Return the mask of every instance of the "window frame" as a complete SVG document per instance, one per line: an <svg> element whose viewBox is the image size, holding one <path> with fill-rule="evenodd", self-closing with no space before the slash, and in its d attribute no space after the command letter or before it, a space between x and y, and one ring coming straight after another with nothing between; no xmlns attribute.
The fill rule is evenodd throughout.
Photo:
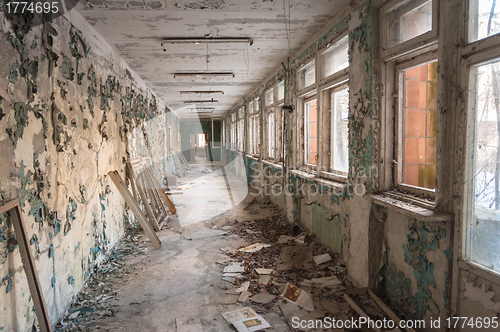
<svg viewBox="0 0 500 332"><path fill-rule="evenodd" d="M392 0L383 5L380 9L380 38L381 36L380 45L380 50L381 48L380 56L383 60L387 61L406 54L414 52L422 48L426 48L433 43L437 44L439 28L439 0L432 0L432 29L425 33L391 47L388 46L386 29L387 25L387 12L399 3L406 1L404 0ZM428 0L417 0L424 3Z"/></svg>
<svg viewBox="0 0 500 332"><path fill-rule="evenodd" d="M265 159L273 161L277 159L277 121L277 116L276 109L273 105L272 107L269 107L266 111L266 147L266 154ZM274 119L273 123L272 123L274 130L274 137L270 137L270 129L271 127L270 116L273 115ZM271 141L274 141L274 153L272 156L271 153Z"/></svg>

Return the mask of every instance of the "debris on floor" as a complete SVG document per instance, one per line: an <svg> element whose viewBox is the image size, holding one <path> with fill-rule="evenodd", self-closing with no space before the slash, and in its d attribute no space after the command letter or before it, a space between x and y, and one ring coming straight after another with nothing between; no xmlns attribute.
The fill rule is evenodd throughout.
<svg viewBox="0 0 500 332"><path fill-rule="evenodd" d="M225 320L234 326L238 332L245 332L252 331L250 332L261 330L270 327L270 325L264 318L260 316L252 309L248 307L234 311L221 314Z"/></svg>
<svg viewBox="0 0 500 332"><path fill-rule="evenodd" d="M149 251L147 239L138 228L131 231L99 267L62 319L57 323L55 332L76 331L123 331L122 322L131 318L123 315L118 298L124 299L123 291L128 282L138 275L148 266L155 270L160 262L170 260L175 261L175 271L163 285L182 288L192 282L189 278L193 269L192 265L181 266L183 252L199 255L201 243L210 244L213 252L211 261L202 263L211 267L213 273L207 284L202 284L204 289L210 289L210 293L203 292L217 314L219 327L227 324L227 329L211 328L217 318L205 319L196 312L203 309L184 304L189 310L173 317L167 331L187 332L192 331L229 331L231 324L238 331L256 331L268 328L272 331L324 331L320 329L291 327L292 319L313 320L328 317L344 320L356 318L362 314L374 319L398 318L393 312L388 314L385 305L367 290L355 290L352 283L347 279L347 267L337 254L331 251L315 237L304 234L302 230L297 231L285 221L277 208L257 198L242 215L260 217L250 218L220 218L219 222L193 225L178 230L166 229L161 232L167 232L177 239L176 247L163 248L159 251ZM156 300L143 301L143 293L140 299L131 300L126 306L133 309L138 320L158 307ZM173 280L179 272L184 273L181 280ZM116 328L103 327L103 320ZM203 273L198 278L206 278ZM186 235L193 239L188 241Z"/></svg>

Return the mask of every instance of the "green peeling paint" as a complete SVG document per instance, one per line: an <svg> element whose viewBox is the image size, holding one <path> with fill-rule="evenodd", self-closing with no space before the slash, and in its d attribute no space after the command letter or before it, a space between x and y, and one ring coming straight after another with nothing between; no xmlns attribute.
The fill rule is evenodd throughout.
<svg viewBox="0 0 500 332"><path fill-rule="evenodd" d="M313 233L325 244L335 253L341 253L341 248L342 244L341 239L340 220L340 216L338 214L330 216L330 214L323 208L316 204L312 204L312 221Z"/></svg>
<svg viewBox="0 0 500 332"><path fill-rule="evenodd" d="M60 68L61 73L63 77L71 81L74 79L74 69L72 65L71 60L62 53L61 54L63 57L63 62Z"/></svg>

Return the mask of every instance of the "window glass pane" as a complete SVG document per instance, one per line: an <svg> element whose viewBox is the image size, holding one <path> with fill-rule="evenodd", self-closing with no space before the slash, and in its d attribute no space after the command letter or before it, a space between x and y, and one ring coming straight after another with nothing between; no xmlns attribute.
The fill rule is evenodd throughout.
<svg viewBox="0 0 500 332"><path fill-rule="evenodd" d="M241 119L243 118L243 108L240 108L238 111L238 118Z"/></svg>
<svg viewBox="0 0 500 332"><path fill-rule="evenodd" d="M267 90L265 94L266 107L268 105L269 105L273 104L274 100L274 89L272 88L268 90Z"/></svg>
<svg viewBox="0 0 500 332"><path fill-rule="evenodd" d="M403 71L404 84L403 91L403 183L410 185L433 189L435 188L436 141L436 119L437 97L437 61L436 61Z"/></svg>
<svg viewBox="0 0 500 332"><path fill-rule="evenodd" d="M305 103L304 107L305 113L304 129L305 133L305 158L307 164L317 165L317 99Z"/></svg>
<svg viewBox="0 0 500 332"><path fill-rule="evenodd" d="M495 0L470 0L469 41L472 42L496 34L500 32L500 3Z"/></svg>
<svg viewBox="0 0 500 332"><path fill-rule="evenodd" d="M270 113L268 117L268 143L269 157L274 158L275 156L275 115L274 113Z"/></svg>
<svg viewBox="0 0 500 332"><path fill-rule="evenodd" d="M331 139L332 149L331 153L332 157L332 163L331 168L334 170L347 173L348 169L348 126L349 104L349 90L348 88L335 92L331 94L333 108L332 119L332 135Z"/></svg>
<svg viewBox="0 0 500 332"><path fill-rule="evenodd" d="M235 122L236 118L236 113L232 113L234 114L231 114L231 121L234 122Z"/></svg>
<svg viewBox="0 0 500 332"><path fill-rule="evenodd" d="M386 14L387 45L389 48L421 35L432 30L432 0L425 1L421 0L407 0L399 3L387 11Z"/></svg>
<svg viewBox="0 0 500 332"><path fill-rule="evenodd" d="M311 85L315 83L315 61L313 61L308 64L299 70L299 75L298 79L299 85L299 89L302 89Z"/></svg>
<svg viewBox="0 0 500 332"><path fill-rule="evenodd" d="M254 140L254 132L253 134L254 128L253 130L254 124L254 119L255 118L251 117L249 119L249 152L250 154L254 154L254 145L255 147Z"/></svg>
<svg viewBox="0 0 500 332"><path fill-rule="evenodd" d="M284 87L284 81L282 81L278 84L277 91L277 100L281 100L284 99L284 92L285 94Z"/></svg>
<svg viewBox="0 0 500 332"><path fill-rule="evenodd" d="M479 65L472 68L471 83L475 85L471 90L470 100L472 109L475 115L473 159L472 175L473 190L469 191L471 205L469 210L466 251L466 255L468 259L494 270L500 273L500 241L498 235L500 231L500 119L500 62Z"/></svg>
<svg viewBox="0 0 500 332"><path fill-rule="evenodd" d="M259 102L260 98L258 97L256 98L255 99L255 111L259 111L260 107Z"/></svg>
<svg viewBox="0 0 500 332"><path fill-rule="evenodd" d="M260 122L258 114L254 119L255 119L255 123L254 125L255 131L254 135L255 139L255 153L258 154L260 153Z"/></svg>
<svg viewBox="0 0 500 332"><path fill-rule="evenodd" d="M327 77L349 66L348 49L348 36L347 35L323 53L322 58L323 56L324 77Z"/></svg>
<svg viewBox="0 0 500 332"><path fill-rule="evenodd" d="M254 102L252 101L250 101L248 105L249 114L253 114L254 112Z"/></svg>

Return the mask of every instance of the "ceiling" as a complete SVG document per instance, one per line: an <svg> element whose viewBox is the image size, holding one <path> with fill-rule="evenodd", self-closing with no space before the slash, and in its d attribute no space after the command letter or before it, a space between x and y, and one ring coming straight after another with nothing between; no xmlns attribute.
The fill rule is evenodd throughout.
<svg viewBox="0 0 500 332"><path fill-rule="evenodd" d="M142 0L91 0L78 4L76 8L128 64L158 95L164 102L182 118L197 117L195 108L216 108L209 116L220 117L241 103L243 98L255 89L285 61L289 53L284 6L286 10L286 19L291 31L290 45L291 53L295 52L349 4L349 0L260 0L256 1L232 0L164 0L160 1ZM246 42L162 44L163 39L174 37L216 38L221 37L246 37L254 39L252 44ZM234 76L223 77L209 76L196 77L192 76L174 77L174 72L233 72ZM181 94L180 91L223 91L224 94L201 94L195 93ZM220 103L188 104L184 102L213 99Z"/></svg>

